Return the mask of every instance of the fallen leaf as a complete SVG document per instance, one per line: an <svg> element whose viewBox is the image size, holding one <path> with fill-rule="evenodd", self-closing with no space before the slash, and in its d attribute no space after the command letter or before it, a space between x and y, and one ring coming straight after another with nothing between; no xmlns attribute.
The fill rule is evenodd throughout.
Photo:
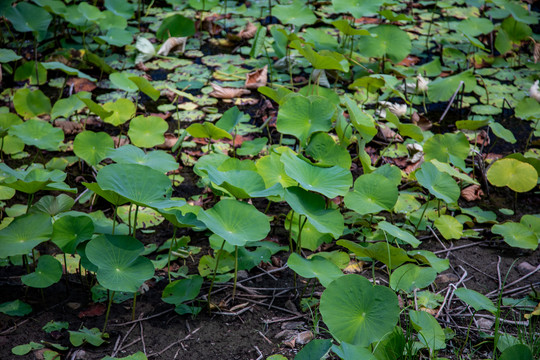
<svg viewBox="0 0 540 360"><path fill-rule="evenodd" d="M481 130L477 135L476 140L477 145L484 146L489 145L490 143L490 139L486 131L485 130Z"/></svg>
<svg viewBox="0 0 540 360"><path fill-rule="evenodd" d="M89 79L79 78L71 78L65 83L69 86L72 87L74 92L77 93L83 91L91 92L98 87L97 86L93 81L92 83Z"/></svg>
<svg viewBox="0 0 540 360"><path fill-rule="evenodd" d="M384 124L378 122L378 130L377 137L378 137L386 141L392 141L403 142L403 138L397 133L393 130Z"/></svg>
<svg viewBox="0 0 540 360"><path fill-rule="evenodd" d="M420 59L419 58L415 56L409 55L398 64L398 65L407 66L407 67L412 66L419 62Z"/></svg>
<svg viewBox="0 0 540 360"><path fill-rule="evenodd" d="M349 264L348 265L343 271L345 274L358 274L362 272L363 270L363 265L366 264L362 261L354 260L350 260Z"/></svg>
<svg viewBox="0 0 540 360"><path fill-rule="evenodd" d="M419 161L415 163L409 165L405 167L404 171L406 174L410 174L411 173L420 167L423 162L423 158L422 161Z"/></svg>
<svg viewBox="0 0 540 360"><path fill-rule="evenodd" d="M535 64L539 61L540 61L540 42L535 42L533 39L534 45L533 56Z"/></svg>
<svg viewBox="0 0 540 360"><path fill-rule="evenodd" d="M70 135L79 133L83 131L83 127L81 123L65 120L57 120L54 122L54 126L63 130L66 135Z"/></svg>
<svg viewBox="0 0 540 360"><path fill-rule="evenodd" d="M255 70L256 71L251 72L246 75L245 88L250 89L256 89L263 86L266 86L267 84L268 67L266 64L263 68Z"/></svg>
<svg viewBox="0 0 540 360"><path fill-rule="evenodd" d="M220 85L215 83L211 83L213 90L209 95L216 98L225 99L231 99L242 96L243 95L250 94L250 91L242 88L227 88L223 87Z"/></svg>
<svg viewBox="0 0 540 360"><path fill-rule="evenodd" d="M411 119L412 123L416 125L422 129L424 131L431 129L433 124L432 123L428 118L424 116L419 114L418 112L414 112Z"/></svg>
<svg viewBox="0 0 540 360"><path fill-rule="evenodd" d="M167 133L164 134L165 139L164 143L157 146L157 148L164 149L171 149L176 143L178 139L175 135Z"/></svg>
<svg viewBox="0 0 540 360"><path fill-rule="evenodd" d="M167 56L172 50L177 49L182 54L185 50L186 43L187 41L187 37L170 37L164 42L157 53L157 55Z"/></svg>
<svg viewBox="0 0 540 360"><path fill-rule="evenodd" d="M90 305L87 309L79 312L78 317L82 319L83 318L100 316L104 314L106 309L106 307L104 303L95 303Z"/></svg>
<svg viewBox="0 0 540 360"><path fill-rule="evenodd" d="M115 148L129 144L130 142L128 138L124 136L120 139L118 136L114 136L112 137L113 139Z"/></svg>
<svg viewBox="0 0 540 360"><path fill-rule="evenodd" d="M248 22L245 27L245 28L241 30L238 34L238 37L242 39L250 39L254 37L256 33L257 29L257 28L253 23L249 22Z"/></svg>
<svg viewBox="0 0 540 360"><path fill-rule="evenodd" d="M461 195L465 200L470 201L474 201L480 199L484 194L484 193L479 185L471 185L461 190Z"/></svg>

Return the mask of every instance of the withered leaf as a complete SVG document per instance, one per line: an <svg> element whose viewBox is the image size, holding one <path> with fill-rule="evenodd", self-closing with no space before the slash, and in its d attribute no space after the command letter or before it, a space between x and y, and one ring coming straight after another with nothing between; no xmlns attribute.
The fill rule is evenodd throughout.
<svg viewBox="0 0 540 360"><path fill-rule="evenodd" d="M92 92L97 86L96 84L87 79L81 78L69 78L66 84L71 87L72 87L74 92L77 93L83 91Z"/></svg>
<svg viewBox="0 0 540 360"><path fill-rule="evenodd" d="M461 190L461 195L465 200L470 201L474 201L479 199L485 194L479 185L471 185Z"/></svg>
<svg viewBox="0 0 540 360"><path fill-rule="evenodd" d="M178 139L175 135L167 133L164 134L165 139L164 143L157 146L158 148L163 149L171 149L176 143Z"/></svg>
<svg viewBox="0 0 540 360"><path fill-rule="evenodd" d="M432 125L432 123L428 118L424 116L419 114L418 112L414 112L411 119L412 123L418 126L419 127L424 131L431 129Z"/></svg>
<svg viewBox="0 0 540 360"><path fill-rule="evenodd" d="M187 37L170 37L164 42L157 53L158 55L167 56L172 50L177 49L182 54L185 50L186 43L187 41Z"/></svg>
<svg viewBox="0 0 540 360"><path fill-rule="evenodd" d="M376 123L378 124L378 130L377 137L378 137L386 141L392 141L403 142L403 138L397 133L393 130L384 124L380 123Z"/></svg>
<svg viewBox="0 0 540 360"><path fill-rule="evenodd" d="M66 135L70 135L79 133L83 131L83 127L81 123L65 120L57 120L54 122L54 126L62 129Z"/></svg>
<svg viewBox="0 0 540 360"><path fill-rule="evenodd" d="M240 88L226 88L214 83L211 83L213 90L209 95L216 98L225 99L231 99L242 96L243 95L250 94L250 91L246 89Z"/></svg>
<svg viewBox="0 0 540 360"><path fill-rule="evenodd" d="M257 28L253 23L249 22L248 22L245 27L245 28L241 30L238 34L238 37L242 39L249 39L254 37L256 33L257 29Z"/></svg>
<svg viewBox="0 0 540 360"><path fill-rule="evenodd" d="M266 86L267 83L268 67L266 64L263 68L255 70L256 71L251 72L246 75L245 88L250 89L256 89L263 86Z"/></svg>

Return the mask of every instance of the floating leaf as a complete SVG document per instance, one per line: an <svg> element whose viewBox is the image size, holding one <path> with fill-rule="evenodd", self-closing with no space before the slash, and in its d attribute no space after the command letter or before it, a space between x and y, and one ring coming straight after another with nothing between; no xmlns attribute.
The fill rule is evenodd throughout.
<svg viewBox="0 0 540 360"><path fill-rule="evenodd" d="M282 23L287 24L291 24L300 27L305 25L309 25L314 23L317 19L308 5L304 1L298 0L294 0L291 4L287 5L274 5L272 10L272 14L278 18Z"/></svg>
<svg viewBox="0 0 540 360"><path fill-rule="evenodd" d="M457 202L460 195L460 190L458 184L453 180L451 176L438 170L432 163L426 162L422 164L422 166L416 173L416 177L419 183L429 191L433 195L449 204Z"/></svg>
<svg viewBox="0 0 540 360"><path fill-rule="evenodd" d="M376 35L376 37L366 36L359 38L358 45L363 56L370 57L375 57L379 58L384 56L389 58L393 63L398 63L404 59L411 51L412 47L410 38L407 32L394 25L388 25L380 25L369 29L370 33ZM359 17L365 16L364 14Z"/></svg>
<svg viewBox="0 0 540 360"><path fill-rule="evenodd" d="M190 19L178 14L174 14L174 15L166 17L162 22L159 28L156 33L156 37L160 40L165 40L169 37L183 37L190 36L195 34L195 26L194 21Z"/></svg>
<svg viewBox="0 0 540 360"><path fill-rule="evenodd" d="M446 240L453 239L460 239L463 234L463 225L455 217L448 215L441 215L435 219L434 224L441 234Z"/></svg>
<svg viewBox="0 0 540 360"><path fill-rule="evenodd" d="M503 224L498 224L494 225L491 230L493 234L497 234L503 236L504 241L510 245L510 246L533 250L533 251L537 249L539 242L537 235L533 232L525 225L521 223L507 222Z"/></svg>
<svg viewBox="0 0 540 360"><path fill-rule="evenodd" d="M9 316L23 316L28 314L32 312L32 307L26 303L18 299L13 301L7 302L0 304L0 313L3 313Z"/></svg>

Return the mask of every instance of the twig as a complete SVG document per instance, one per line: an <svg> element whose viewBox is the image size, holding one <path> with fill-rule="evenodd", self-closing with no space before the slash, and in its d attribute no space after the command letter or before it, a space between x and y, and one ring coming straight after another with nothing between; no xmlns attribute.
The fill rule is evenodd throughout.
<svg viewBox="0 0 540 360"><path fill-rule="evenodd" d="M508 320L501 318L498 321L513 325L527 326L529 325L529 321L520 321ZM495 316L484 314L475 314L474 316L476 317L487 318L492 320L496 320ZM468 314L456 314L452 316L465 317L469 317L474 315Z"/></svg>
<svg viewBox="0 0 540 360"><path fill-rule="evenodd" d="M142 322L139 322L141 338L141 340L143 351L144 354L147 355L145 343L144 337L143 324Z"/></svg>
<svg viewBox="0 0 540 360"><path fill-rule="evenodd" d="M149 316L148 317L130 321L124 323L116 324L111 324L108 326L123 326L136 323L154 318L158 317L173 311L174 309L175 308L171 308L160 313Z"/></svg>
<svg viewBox="0 0 540 360"><path fill-rule="evenodd" d="M259 330L258 332L260 336L264 338L263 339L267 341L269 345L275 345L270 341L272 340L270 340Z"/></svg>
<svg viewBox="0 0 540 360"><path fill-rule="evenodd" d="M257 270L258 269L262 271L272 278L273 280L277 281L278 279L270 273L264 269L259 266L257 266Z"/></svg>
<svg viewBox="0 0 540 360"><path fill-rule="evenodd" d="M183 342L189 339L197 332L202 328L199 327L194 330L185 337L184 338L173 343L169 345L160 351L156 353L154 353L147 355L148 358L161 355L163 353L170 349L170 348Z"/></svg>
<svg viewBox="0 0 540 360"><path fill-rule="evenodd" d="M286 318L281 318L270 320L265 320L262 322L267 325L280 322L285 322L301 318L305 317L304 316L304 314L299 314L297 315L292 317Z"/></svg>
<svg viewBox="0 0 540 360"><path fill-rule="evenodd" d="M120 343L117 342L114 347L113 352L111 355L111 357L115 357L119 350L130 334L136 325L136 323L134 323L127 332Z"/></svg>
<svg viewBox="0 0 540 360"><path fill-rule="evenodd" d="M540 270L540 265L538 265L534 270L520 278L506 285L506 288L510 287L513 285L514 285L531 276ZM493 296L493 295L498 294L499 290L495 290L485 295L488 297Z"/></svg>
<svg viewBox="0 0 540 360"><path fill-rule="evenodd" d="M262 360L264 356L262 352L261 352L257 346L254 346L254 347L259 355L259 357L255 360Z"/></svg>
<svg viewBox="0 0 540 360"><path fill-rule="evenodd" d="M222 315L229 316L236 316L240 315L245 312L250 310L255 306L253 305L249 307L247 307L236 312L219 312L213 311L212 314Z"/></svg>
<svg viewBox="0 0 540 360"><path fill-rule="evenodd" d="M501 273L500 269L501 257L500 256L496 256L498 257L497 266L497 272L498 286L498 290L499 292L502 288L503 284L502 285Z"/></svg>
<svg viewBox="0 0 540 360"><path fill-rule="evenodd" d="M288 268L288 266L286 263L285 265L279 268L270 270L265 272L265 273L255 275L251 277L238 281L237 284L240 283L241 283L266 275L284 270Z"/></svg>
<svg viewBox="0 0 540 360"><path fill-rule="evenodd" d="M460 82L456 90L452 96L444 112L439 120L439 123L443 121L444 118L449 110L455 99L457 94L458 94L460 89L461 89L462 85L464 85L464 81L460 81Z"/></svg>
<svg viewBox="0 0 540 360"><path fill-rule="evenodd" d="M128 348L138 342L141 341L141 338L139 337L137 338L131 342L121 347L119 350L120 351L124 350Z"/></svg>
<svg viewBox="0 0 540 360"><path fill-rule="evenodd" d="M432 253L436 254L458 250L465 248L476 246L477 246L485 242L480 242L476 243L473 243L459 246L443 249L445 250L439 250Z"/></svg>

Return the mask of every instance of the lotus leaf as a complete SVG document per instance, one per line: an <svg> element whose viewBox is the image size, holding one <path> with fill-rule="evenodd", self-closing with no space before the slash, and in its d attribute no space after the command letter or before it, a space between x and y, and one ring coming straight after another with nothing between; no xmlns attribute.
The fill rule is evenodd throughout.
<svg viewBox="0 0 540 360"><path fill-rule="evenodd" d="M120 147L116 149L112 149L109 151L107 156L117 163L122 164L135 164L144 165L163 173L177 169L178 165L173 156L163 151L159 150L149 151L146 153L141 149L135 146L129 144Z"/></svg>
<svg viewBox="0 0 540 360"><path fill-rule="evenodd" d="M401 61L410 53L412 48L411 41L407 32L394 25L380 25L369 29L370 33L376 35L376 37L368 37L370 36L361 37L358 41L358 45L363 55L369 57L380 57L387 56L392 62L397 63Z"/></svg>
<svg viewBox="0 0 540 360"><path fill-rule="evenodd" d="M320 309L323 319L334 337L339 341L361 346L367 346L374 342L379 340L392 331L399 318L399 309L397 295L390 289L383 286L372 285L368 280L359 275L352 274L342 276L331 282L321 296Z"/></svg>
<svg viewBox="0 0 540 360"><path fill-rule="evenodd" d="M537 250L539 242L538 237L529 227L521 223L507 222L503 224L497 224L492 227L491 231L495 234L502 235L505 242L512 246L526 249Z"/></svg>
<svg viewBox="0 0 540 360"><path fill-rule="evenodd" d="M26 119L37 116L50 113L51 109L51 104L50 100L42 91L38 90L31 91L30 89L26 88L21 88L14 93L13 100L13 104L18 114L22 116Z"/></svg>
<svg viewBox="0 0 540 360"><path fill-rule="evenodd" d="M90 166L95 166L101 162L114 147L114 141L107 133L103 132L97 133L87 130L76 135L73 144L73 150L76 155L87 162Z"/></svg>
<svg viewBox="0 0 540 360"><path fill-rule="evenodd" d="M350 13L356 18L363 18L361 17L376 15L381 7L385 1L383 0L332 0L333 7L336 12L343 12Z"/></svg>
<svg viewBox="0 0 540 360"><path fill-rule="evenodd" d="M168 125L166 121L159 117L155 116L149 116L147 117L140 115L131 120L128 134L133 144L140 147L151 147L162 144L165 140L164 134L168 129Z"/></svg>
<svg viewBox="0 0 540 360"><path fill-rule="evenodd" d="M394 225L390 223L385 221L378 222L378 228L403 241L415 248L421 243L414 235L407 231L401 229Z"/></svg>
<svg viewBox="0 0 540 360"><path fill-rule="evenodd" d="M442 135L440 134L435 135L426 141L423 148L425 155L425 160L428 161L435 159L444 163L450 161L456 166L465 171L465 166L464 159L468 156L470 147L469 143L465 135L461 132L456 134L447 133Z"/></svg>
<svg viewBox="0 0 540 360"><path fill-rule="evenodd" d="M92 219L85 215L82 214L78 215L66 215L55 221L53 225L53 229L51 241L59 247L64 252L70 254L74 254L77 247L81 242L91 239L91 238L94 233L94 225Z"/></svg>
<svg viewBox="0 0 540 360"><path fill-rule="evenodd" d="M354 184L354 191L346 193L344 200L347 207L363 215L377 213L382 210L391 210L397 201L398 197L398 189L392 182L382 175L372 173L370 174L365 174L357 178Z"/></svg>
<svg viewBox="0 0 540 360"><path fill-rule="evenodd" d="M496 315L497 309L490 299L483 295L471 289L464 288L460 288L455 290L454 294L467 304L473 307L477 311L486 310Z"/></svg>
<svg viewBox="0 0 540 360"><path fill-rule="evenodd" d="M435 280L437 273L432 267L423 267L413 264L406 264L393 271L390 277L390 287L396 291L401 290L408 292L427 287Z"/></svg>
<svg viewBox="0 0 540 360"><path fill-rule="evenodd" d="M487 178L491 184L501 187L503 186L507 186L514 191L519 192L526 192L531 190L536 187L538 179L538 174L533 166L525 162L510 158L506 158L497 161L487 170Z"/></svg>
<svg viewBox="0 0 540 360"><path fill-rule="evenodd" d="M305 25L309 25L314 23L317 19L310 8L304 1L298 0L293 0L292 4L286 5L275 5L272 10L273 15L277 17L282 23L287 24L291 24L300 27Z"/></svg>
<svg viewBox="0 0 540 360"><path fill-rule="evenodd" d="M90 107L89 108L103 119L107 123L117 126L123 124L134 116L136 111L135 104L131 101L127 99L121 98L113 102L109 102L104 104L102 108L98 104L94 104L100 108ZM80 99L88 105L89 104L87 99Z"/></svg>
<svg viewBox="0 0 540 360"><path fill-rule="evenodd" d="M310 259L306 259L295 253L291 253L287 262L288 266L299 275L305 278L317 278L322 285L326 287L333 281L343 275L340 269L333 263L331 261L321 257L314 257Z"/></svg>
<svg viewBox="0 0 540 360"><path fill-rule="evenodd" d="M453 239L460 239L463 234L463 226L455 217L448 215L440 215L434 222L435 227L438 229L441 234L446 240Z"/></svg>
<svg viewBox="0 0 540 360"><path fill-rule="evenodd" d="M418 340L427 347L432 350L444 349L446 346L445 342L446 338L445 334L438 322L432 315L424 311L419 311L409 310L409 317L414 328L414 329L418 331Z"/></svg>
<svg viewBox="0 0 540 360"><path fill-rule="evenodd" d="M50 286L60 280L63 272L61 263L53 257L49 255L43 255L39 258L35 272L22 276L21 280L25 285L36 288L45 288Z"/></svg>
<svg viewBox="0 0 540 360"><path fill-rule="evenodd" d="M33 213L15 218L8 226L0 231L0 258L5 258L9 256L24 255L32 251L34 247L43 242L49 240L53 230L50 216L42 213Z"/></svg>
<svg viewBox="0 0 540 360"><path fill-rule="evenodd" d="M433 163L425 162L422 166L416 173L416 177L419 183L433 195L449 204L457 202L460 195L460 190L458 184L453 180L451 176L438 170Z"/></svg>
<svg viewBox="0 0 540 360"><path fill-rule="evenodd" d="M386 265L391 269L394 269L406 262L413 261L403 249L395 247L384 242L379 242L367 245L368 246L362 246L354 242L347 240L338 240L337 245L343 246L353 252L358 257L366 257L380 261Z"/></svg>

